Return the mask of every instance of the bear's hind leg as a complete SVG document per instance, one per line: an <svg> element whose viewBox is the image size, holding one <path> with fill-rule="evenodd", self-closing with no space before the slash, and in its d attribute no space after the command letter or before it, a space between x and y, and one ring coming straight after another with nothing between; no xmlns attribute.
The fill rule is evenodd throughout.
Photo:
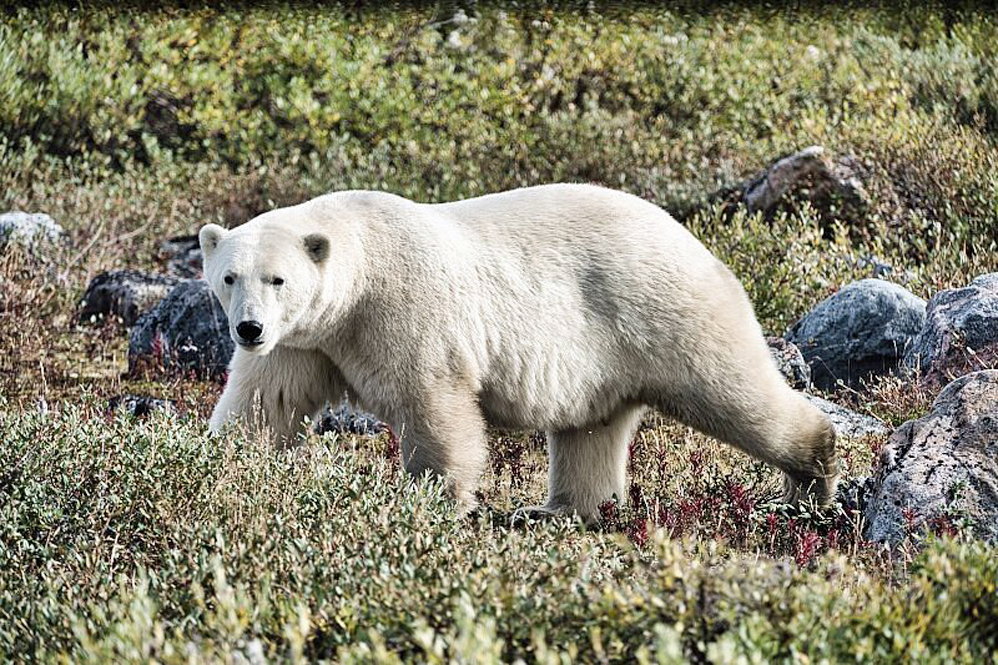
<svg viewBox="0 0 998 665"><path fill-rule="evenodd" d="M600 518L600 505L615 498L619 503L626 500L626 472L629 444L647 407L628 405L620 408L606 421L594 425L548 433L549 471L549 494L547 503L543 506L520 508L514 515L514 522L526 516L549 515L576 515L589 525Z"/></svg>

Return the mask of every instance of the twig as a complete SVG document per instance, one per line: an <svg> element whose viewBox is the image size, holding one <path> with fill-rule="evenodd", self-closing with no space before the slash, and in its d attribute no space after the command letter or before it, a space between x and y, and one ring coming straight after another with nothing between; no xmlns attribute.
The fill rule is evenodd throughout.
<svg viewBox="0 0 998 665"><path fill-rule="evenodd" d="M100 238L104 231L106 223L103 219L91 239L76 255L66 266L59 276L58 281L65 282L71 269L81 260L86 253L90 251Z"/></svg>

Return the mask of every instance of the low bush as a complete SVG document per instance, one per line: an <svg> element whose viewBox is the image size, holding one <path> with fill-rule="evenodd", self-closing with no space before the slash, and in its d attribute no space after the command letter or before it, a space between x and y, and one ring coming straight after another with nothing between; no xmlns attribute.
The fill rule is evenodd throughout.
<svg viewBox="0 0 998 665"><path fill-rule="evenodd" d="M914 562L906 580L894 585L877 576L871 555L846 557L841 549L813 559L765 558L702 532L671 540L666 530L651 529L639 545L611 532L587 532L569 522L547 522L512 530L504 525L509 513L487 512L461 522L438 482L409 480L390 457L388 440L315 439L304 449L277 454L268 445L233 432L209 438L197 420L158 415L148 420L102 415L94 403L45 414L17 413L0 404L0 430L6 434L0 464L0 654L47 659L142 660L329 658L366 661L380 654L434 661L525 658L602 660L699 659L931 659L978 662L995 653L997 556L984 544L949 540L930 543ZM703 466L677 465L673 471L688 484ZM686 455L703 441L677 445Z"/></svg>
<svg viewBox="0 0 998 665"><path fill-rule="evenodd" d="M630 191L664 206L730 266L745 286L768 333L780 334L810 307L849 280L870 275L870 256L894 266L890 275L924 297L998 268L998 164L994 59L998 20L973 5L703 7L588 7L585 11L479 4L380 7L246 4L218 8L6 8L0 12L0 208L48 212L68 231L69 243L39 265L10 251L0 261L0 659L79 660L476 660L700 662L874 659L981 662L998 658L994 548L956 534L888 549L866 543L856 513L780 507L776 472L685 427L653 417L633 441L629 505L606 504L602 528L588 532L566 521L509 529L510 510L544 496L546 465L537 435L494 431L481 515L459 522L439 483L407 480L390 439L314 438L301 450L280 453L238 432L208 437L203 424L220 386L181 377L157 383L123 376L127 342L119 325L79 326L73 314L93 274L111 268L165 269L160 242L213 221L234 227L259 213L334 189L374 188L435 202L550 181L589 181ZM806 191L791 194L772 215L753 215L717 200L780 157L816 143L853 165L867 197L862 206L811 206ZM889 378L863 393L836 396L895 425L926 412L933 393ZM180 414L140 420L106 412L108 398L130 391L175 399ZM884 437L842 442L839 453L848 478L867 474Z"/></svg>

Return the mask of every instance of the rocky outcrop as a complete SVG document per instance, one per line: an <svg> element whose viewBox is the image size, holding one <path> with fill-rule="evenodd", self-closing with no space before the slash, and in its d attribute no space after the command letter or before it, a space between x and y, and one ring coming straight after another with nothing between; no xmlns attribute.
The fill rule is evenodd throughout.
<svg viewBox="0 0 998 665"><path fill-rule="evenodd" d="M840 380L848 386L856 387L869 377L896 372L907 348L921 329L925 319L925 301L898 285L879 279L865 279L847 285L820 303L789 330L785 338L798 346L811 369L814 386L824 390L832 390Z"/></svg>
<svg viewBox="0 0 998 665"><path fill-rule="evenodd" d="M139 318L131 332L129 344L129 370L133 374L151 371L168 373L191 372L198 376L221 378L225 374L228 362L234 352L234 344L229 334L226 314L204 280L186 280L177 286L151 310Z"/></svg>
<svg viewBox="0 0 998 665"><path fill-rule="evenodd" d="M904 365L907 370L922 377L924 381L937 386L945 385L949 380L973 371L998 367L998 273L989 273L976 278L967 287L941 291L929 300L925 325L912 342L904 357Z"/></svg>
<svg viewBox="0 0 998 665"><path fill-rule="evenodd" d="M141 315L153 307L169 293L181 280L174 277L131 270L116 270L98 274L90 283L80 305L78 316L84 322L106 317L115 317L128 326L133 325Z"/></svg>
<svg viewBox="0 0 998 665"><path fill-rule="evenodd" d="M861 414L822 398L812 395L804 395L808 400L828 416L834 427L838 437L850 438L854 439L870 436L880 436L887 435L890 431L887 425L878 419L867 415Z"/></svg>
<svg viewBox="0 0 998 665"><path fill-rule="evenodd" d="M907 422L895 431L882 452L877 473L865 508L866 536L870 540L896 543L909 534L928 529L947 531L963 526L970 527L978 536L998 543L998 369L968 374L952 382L939 394L929 414L920 419Z"/></svg>

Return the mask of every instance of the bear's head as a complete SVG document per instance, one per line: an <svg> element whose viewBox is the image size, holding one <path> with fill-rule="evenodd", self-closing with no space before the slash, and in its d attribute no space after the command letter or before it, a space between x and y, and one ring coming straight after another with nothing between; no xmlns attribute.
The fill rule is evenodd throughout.
<svg viewBox="0 0 998 665"><path fill-rule="evenodd" d="M293 337L314 307L322 287L324 265L329 258L330 241L323 233L297 233L293 226L249 223L232 230L227 230L215 224L208 224L200 230L199 238L204 260L204 275L228 317L230 335L239 346L247 351L262 355L269 353L281 340Z"/></svg>

